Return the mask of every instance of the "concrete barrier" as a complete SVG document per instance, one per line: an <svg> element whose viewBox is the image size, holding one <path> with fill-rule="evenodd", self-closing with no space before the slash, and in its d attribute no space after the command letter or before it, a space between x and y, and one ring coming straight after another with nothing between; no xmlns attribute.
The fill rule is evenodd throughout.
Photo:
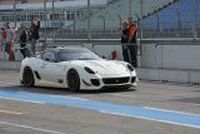
<svg viewBox="0 0 200 134"><path fill-rule="evenodd" d="M21 62L19 61L0 61L0 70L19 70L20 68Z"/></svg>

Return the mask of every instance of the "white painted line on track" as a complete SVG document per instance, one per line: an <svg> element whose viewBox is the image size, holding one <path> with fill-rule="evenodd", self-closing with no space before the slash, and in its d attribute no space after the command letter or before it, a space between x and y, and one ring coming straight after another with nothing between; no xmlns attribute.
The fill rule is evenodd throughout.
<svg viewBox="0 0 200 134"><path fill-rule="evenodd" d="M19 83L10 82L0 81L0 84L13 85L17 85Z"/></svg>
<svg viewBox="0 0 200 134"><path fill-rule="evenodd" d="M153 110L164 112L169 112L181 114L192 116L196 116L200 117L200 115L198 114L190 113L181 111L171 110L164 109L152 107L144 106L142 106L143 108Z"/></svg>
<svg viewBox="0 0 200 134"><path fill-rule="evenodd" d="M23 115L24 113L14 111L6 110L1 110L0 108L0 114L3 113L4 114L8 114L19 115Z"/></svg>
<svg viewBox="0 0 200 134"><path fill-rule="evenodd" d="M139 119L143 119L149 121L153 121L162 123L171 124L175 125L180 126L190 127L200 129L200 126L192 125L181 123L173 122L164 120L154 119L146 117L140 116L135 116L119 113L117 113L105 111L99 111L100 113L113 115L118 116L130 117Z"/></svg>
<svg viewBox="0 0 200 134"><path fill-rule="evenodd" d="M0 124L5 125L12 126L13 127L25 129L29 129L40 132L51 134L67 134L62 132L61 132L47 129L35 127L31 126L25 125L14 123L8 122L0 121Z"/></svg>
<svg viewBox="0 0 200 134"><path fill-rule="evenodd" d="M136 95L132 95L120 94L109 94L107 95L120 97L127 98L136 98L137 96Z"/></svg>
<svg viewBox="0 0 200 134"><path fill-rule="evenodd" d="M32 103L39 104L47 104L45 102L41 101L35 101L22 99L15 98L3 97L0 96L0 99L10 100L15 101L19 101Z"/></svg>

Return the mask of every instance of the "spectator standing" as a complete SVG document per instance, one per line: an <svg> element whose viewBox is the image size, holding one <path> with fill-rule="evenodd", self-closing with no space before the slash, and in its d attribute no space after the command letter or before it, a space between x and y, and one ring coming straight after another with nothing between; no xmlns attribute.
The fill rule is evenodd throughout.
<svg viewBox="0 0 200 134"><path fill-rule="evenodd" d="M7 23L7 27L6 31L7 35L6 42L5 50L8 54L9 55L8 60L10 61L14 61L15 60L14 47L14 42L16 38L15 39L16 35L15 30L10 27L9 23Z"/></svg>
<svg viewBox="0 0 200 134"><path fill-rule="evenodd" d="M22 26L22 32L19 39L20 47L20 51L25 59L26 55L27 57L27 51L28 51L26 47L27 42L28 38L26 28Z"/></svg>
<svg viewBox="0 0 200 134"><path fill-rule="evenodd" d="M2 49L0 49L2 52L2 58L4 62L6 59L6 54L5 49L6 45L7 33L5 28L3 26L1 29L1 41L0 46L1 44L0 48Z"/></svg>
<svg viewBox="0 0 200 134"><path fill-rule="evenodd" d="M137 67L137 46L136 42L137 30L136 26L132 18L130 18L128 19L129 25L129 43L128 48L130 55L130 63L135 67Z"/></svg>
<svg viewBox="0 0 200 134"><path fill-rule="evenodd" d="M32 54L35 55L36 51L36 45L37 41L39 38L39 32L40 26L40 22L41 21L37 20L34 19L31 24L30 31L30 38L31 44Z"/></svg>
<svg viewBox="0 0 200 134"><path fill-rule="evenodd" d="M128 21L124 21L123 25L120 31L121 33L121 37L122 51L124 61L129 62L130 62L130 59L128 50L129 36L129 26Z"/></svg>

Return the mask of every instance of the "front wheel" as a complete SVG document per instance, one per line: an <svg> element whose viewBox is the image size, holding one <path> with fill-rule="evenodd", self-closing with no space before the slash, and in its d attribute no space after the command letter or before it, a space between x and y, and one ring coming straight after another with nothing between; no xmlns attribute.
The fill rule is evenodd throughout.
<svg viewBox="0 0 200 134"><path fill-rule="evenodd" d="M29 68L25 68L23 74L23 79L21 83L25 85L24 86L30 87L34 86L35 80L34 81L34 76L31 69Z"/></svg>
<svg viewBox="0 0 200 134"><path fill-rule="evenodd" d="M79 91L80 89L80 79L79 75L76 70L72 69L70 71L69 69L67 76L67 80L68 88L72 91Z"/></svg>

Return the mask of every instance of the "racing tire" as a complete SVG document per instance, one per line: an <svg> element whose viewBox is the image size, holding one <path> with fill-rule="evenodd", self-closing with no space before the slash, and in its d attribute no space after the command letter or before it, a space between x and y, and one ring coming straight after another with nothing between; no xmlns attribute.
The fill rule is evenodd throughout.
<svg viewBox="0 0 200 134"><path fill-rule="evenodd" d="M31 69L27 67L27 68L24 69L23 75L23 79L22 82L23 80L23 85L27 87L33 87L35 83L34 76Z"/></svg>
<svg viewBox="0 0 200 134"><path fill-rule="evenodd" d="M71 69L70 71L69 69L67 76L67 80L68 88L72 91L79 91L80 89L80 79L79 75L75 69Z"/></svg>

